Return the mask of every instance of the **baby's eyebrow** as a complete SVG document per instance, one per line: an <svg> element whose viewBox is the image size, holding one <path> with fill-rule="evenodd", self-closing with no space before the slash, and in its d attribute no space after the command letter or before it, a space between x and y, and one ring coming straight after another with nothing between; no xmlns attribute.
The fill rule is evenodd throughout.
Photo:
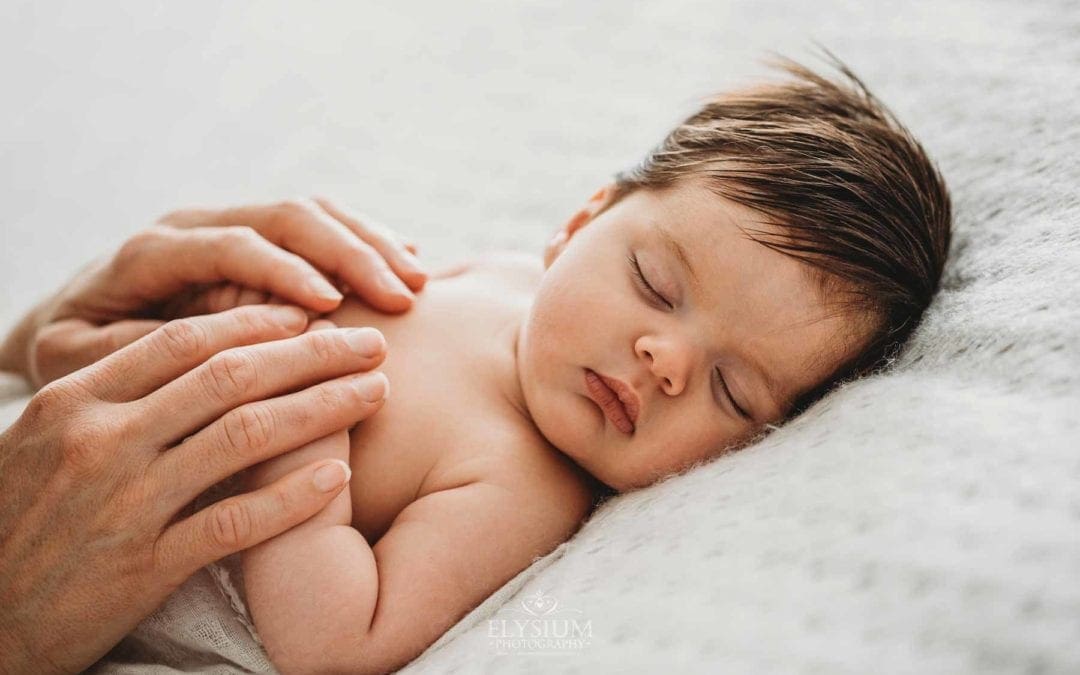
<svg viewBox="0 0 1080 675"><path fill-rule="evenodd" d="M761 364L758 360L749 355L745 356L736 355L737 359L751 370L757 373L761 380L765 383L767 392L774 406L782 415L790 402L782 393L779 384ZM685 250L673 234L658 222L654 221L654 228L661 241L680 262L688 273L693 284L697 289L701 289L701 284Z"/></svg>
<svg viewBox="0 0 1080 675"><path fill-rule="evenodd" d="M749 369L757 373L758 375L765 384L768 394L777 410L782 414L786 409L789 403L786 397L782 395L779 384L761 364L753 357L749 355L740 355L736 354L735 358L741 362L749 366Z"/></svg>
<svg viewBox="0 0 1080 675"><path fill-rule="evenodd" d="M685 250L674 236L660 224L656 222L655 227L656 232L660 235L661 240L669 250L683 265L695 286L700 287L700 282Z"/></svg>

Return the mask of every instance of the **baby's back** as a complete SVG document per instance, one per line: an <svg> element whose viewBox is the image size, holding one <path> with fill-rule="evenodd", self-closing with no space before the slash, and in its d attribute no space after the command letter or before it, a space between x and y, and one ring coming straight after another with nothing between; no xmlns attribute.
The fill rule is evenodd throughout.
<svg viewBox="0 0 1080 675"><path fill-rule="evenodd" d="M340 326L374 326L383 332L389 346L382 368L391 383L391 395L378 414L356 426L351 435L353 525L373 547L405 507L424 496L481 479L509 485L518 480L543 481L551 488L550 518L564 519L569 531L586 515L592 492L588 476L545 440L528 418L512 405L508 393L516 384L514 342L542 272L540 260L504 254L431 278L409 312L391 317L350 300L328 318ZM579 508L567 510L567 494L575 495ZM546 491L529 490L533 497Z"/></svg>

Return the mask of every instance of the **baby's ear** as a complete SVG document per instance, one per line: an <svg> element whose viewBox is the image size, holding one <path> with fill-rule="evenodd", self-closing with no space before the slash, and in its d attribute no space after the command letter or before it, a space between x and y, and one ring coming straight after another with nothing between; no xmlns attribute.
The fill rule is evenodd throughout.
<svg viewBox="0 0 1080 675"><path fill-rule="evenodd" d="M589 222L608 205L615 192L614 183L602 187L579 209L572 215L547 244L544 254L544 260L545 268L550 266L562 251L566 244L580 228Z"/></svg>

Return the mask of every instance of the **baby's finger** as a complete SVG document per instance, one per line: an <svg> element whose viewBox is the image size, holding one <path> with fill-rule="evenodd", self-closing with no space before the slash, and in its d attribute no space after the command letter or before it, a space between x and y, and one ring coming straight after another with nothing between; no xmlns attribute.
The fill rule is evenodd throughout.
<svg viewBox="0 0 1080 675"><path fill-rule="evenodd" d="M318 513L346 486L352 472L342 460L325 460L297 469L271 484L253 492L224 499L170 526L159 538L155 546L156 565L174 579L183 580L205 565L253 546L292 528Z"/></svg>

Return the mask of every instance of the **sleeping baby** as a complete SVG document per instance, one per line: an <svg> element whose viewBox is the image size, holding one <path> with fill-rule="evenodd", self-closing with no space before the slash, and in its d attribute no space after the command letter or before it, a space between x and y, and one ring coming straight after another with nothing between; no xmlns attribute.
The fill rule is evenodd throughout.
<svg viewBox="0 0 1080 675"><path fill-rule="evenodd" d="M559 229L542 256L494 255L434 275L407 314L389 317L350 300L326 318L339 326L374 326L389 346L381 368L393 388L378 414L354 427L252 468L247 477L254 489L316 459L337 458L352 468L350 486L314 518L244 553L242 561L247 604L270 659L283 672L386 672L407 664L500 586L574 534L601 499L675 475L748 443L803 410L838 383L886 365L915 327L937 288L950 240L951 203L942 178L917 141L844 65L836 62L845 78L834 82L784 58L785 80L718 95L678 126L639 164L601 188Z"/></svg>

